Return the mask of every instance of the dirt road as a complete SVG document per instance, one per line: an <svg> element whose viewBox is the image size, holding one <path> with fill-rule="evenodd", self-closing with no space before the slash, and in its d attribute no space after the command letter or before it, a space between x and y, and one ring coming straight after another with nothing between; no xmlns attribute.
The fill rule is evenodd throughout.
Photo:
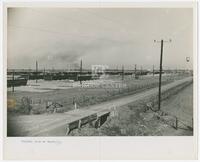
<svg viewBox="0 0 200 162"><path fill-rule="evenodd" d="M149 90L136 94L127 96L109 101L101 103L101 104L94 105L80 109L67 112L59 114L51 114L33 115L29 115L11 116L8 120L8 136L64 136L66 131L66 124L77 120L94 113L99 113L114 107L118 107L140 100L144 98L158 93L158 88L154 88L150 90ZM177 86L185 82L187 82L192 81L192 77L189 77L184 79L173 82L162 87L162 92Z"/></svg>

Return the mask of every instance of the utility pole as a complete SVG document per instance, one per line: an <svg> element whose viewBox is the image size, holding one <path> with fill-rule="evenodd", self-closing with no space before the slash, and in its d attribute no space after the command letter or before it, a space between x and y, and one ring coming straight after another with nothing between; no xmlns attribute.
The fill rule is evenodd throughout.
<svg viewBox="0 0 200 162"><path fill-rule="evenodd" d="M122 80L124 80L124 65L122 65Z"/></svg>
<svg viewBox="0 0 200 162"><path fill-rule="evenodd" d="M161 43L161 48L160 61L160 65L159 80L159 86L158 101L158 112L161 108L161 88L162 74L162 62L163 58L162 60L163 56L163 42L167 42L165 43L169 42L167 43L171 42L171 38L169 41L163 41L163 39L160 41L154 40L155 43Z"/></svg>
<svg viewBox="0 0 200 162"><path fill-rule="evenodd" d="M153 77L154 75L154 64L153 66Z"/></svg>
<svg viewBox="0 0 200 162"><path fill-rule="evenodd" d="M136 77L137 73L136 75L137 71L137 64L135 64L135 79L137 79L137 75Z"/></svg>
<svg viewBox="0 0 200 162"><path fill-rule="evenodd" d="M140 74L142 75L142 72L143 70L141 65L141 70Z"/></svg>
<svg viewBox="0 0 200 162"><path fill-rule="evenodd" d="M45 78L45 69L44 67L43 78L44 80Z"/></svg>
<svg viewBox="0 0 200 162"><path fill-rule="evenodd" d="M36 60L36 84L37 82L37 78L38 74L37 76L38 72L38 62Z"/></svg>
<svg viewBox="0 0 200 162"><path fill-rule="evenodd" d="M30 66L29 68L28 77L28 81L30 79L31 71Z"/></svg>
<svg viewBox="0 0 200 162"><path fill-rule="evenodd" d="M82 77L81 79L82 71L82 61L81 59L80 66L80 76L79 74L80 78L79 78L81 86L82 86Z"/></svg>
<svg viewBox="0 0 200 162"><path fill-rule="evenodd" d="M12 92L14 92L14 75L15 71L13 70L12 78L13 82L12 87Z"/></svg>

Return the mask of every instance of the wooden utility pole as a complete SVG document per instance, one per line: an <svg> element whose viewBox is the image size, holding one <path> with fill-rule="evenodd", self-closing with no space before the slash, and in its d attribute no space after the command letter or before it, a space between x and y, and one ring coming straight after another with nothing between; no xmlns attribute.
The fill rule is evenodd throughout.
<svg viewBox="0 0 200 162"><path fill-rule="evenodd" d="M143 72L142 65L141 68L140 75L142 75L142 70Z"/></svg>
<svg viewBox="0 0 200 162"><path fill-rule="evenodd" d="M12 86L12 92L14 92L14 79L15 81L14 76L15 71L13 69L12 78L13 83Z"/></svg>
<svg viewBox="0 0 200 162"><path fill-rule="evenodd" d="M152 72L154 77L154 64L153 66L153 71Z"/></svg>
<svg viewBox="0 0 200 162"><path fill-rule="evenodd" d="M136 77L137 73L136 75L137 71L137 64L135 64L135 79L137 79L137 75Z"/></svg>
<svg viewBox="0 0 200 162"><path fill-rule="evenodd" d="M28 81L30 79L31 71L30 67L29 69L28 76Z"/></svg>
<svg viewBox="0 0 200 162"><path fill-rule="evenodd" d="M43 78L44 80L45 78L45 69L44 67Z"/></svg>
<svg viewBox="0 0 200 162"><path fill-rule="evenodd" d="M37 76L38 72L38 62L36 60L36 82L37 84L37 80L38 74Z"/></svg>
<svg viewBox="0 0 200 162"><path fill-rule="evenodd" d="M159 99L158 112L160 110L161 104L161 83L162 79L161 81L162 77L162 64L163 50L163 40L161 40L161 49L160 62L160 66L159 79Z"/></svg>
<svg viewBox="0 0 200 162"><path fill-rule="evenodd" d="M80 75L79 81L80 79L80 83L82 86L82 77L81 79L82 75L81 77L82 73L82 61L81 59L80 66L80 73L79 77Z"/></svg>
<svg viewBox="0 0 200 162"><path fill-rule="evenodd" d="M158 112L161 108L161 88L162 74L162 62L163 58L162 60L163 56L163 42L171 42L171 38L169 41L163 41L163 39L160 41L158 41L154 40L155 43L161 43L161 48L160 61L160 65L159 80L159 86L158 101Z"/></svg>
<svg viewBox="0 0 200 162"><path fill-rule="evenodd" d="M122 65L122 80L124 80L124 65Z"/></svg>

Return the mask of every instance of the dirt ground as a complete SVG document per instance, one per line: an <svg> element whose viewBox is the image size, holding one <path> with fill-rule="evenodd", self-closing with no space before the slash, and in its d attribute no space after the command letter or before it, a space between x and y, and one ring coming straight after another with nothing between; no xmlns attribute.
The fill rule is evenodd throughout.
<svg viewBox="0 0 200 162"><path fill-rule="evenodd" d="M86 126L80 130L75 130L69 135L75 136L79 135L80 136L189 136L193 135L193 130L187 128L187 126L192 127L193 109L193 84L190 84L177 93L174 94L162 102L161 109L162 107L162 111L172 114L178 117L178 129L173 128L173 127L164 121L160 120L156 115L156 113L145 109L145 104L147 100L138 101L137 103L127 105L122 107L118 110L117 115L108 119L103 125L103 126L98 129L88 126Z"/></svg>
<svg viewBox="0 0 200 162"><path fill-rule="evenodd" d="M20 115L14 115L8 114L8 136L35 136L39 135L44 136L66 136L66 125L72 121L75 121L82 118L95 113L100 114L104 111L108 109L111 111L110 115L111 117L120 115L119 112L126 115L127 109L124 105L128 105L131 109L131 111L135 113L134 109L136 109L137 114L144 116L148 116L148 118L152 116L157 118L156 114L147 111L147 112L142 114L142 112L145 112L145 103L149 103L149 101L154 102L156 106L157 92L158 88L153 88L146 91L131 95L125 96L112 100L98 104L89 106L90 107L70 111L63 113L46 113L39 115L34 114ZM186 78L166 85L162 87L163 91L162 98L166 98L170 96L183 89L186 85L191 84L193 78L189 77L191 78ZM105 117L101 119L101 124L105 122L106 118ZM95 126L96 120L94 120L91 125ZM124 108L125 110L124 112L120 110L120 108ZM126 121L130 116L125 117ZM90 130L88 130L86 136L89 132L90 135ZM164 118L168 117L170 116L165 115ZM113 119L120 120L117 118L113 118ZM142 102L138 102L140 99ZM120 111L117 111L118 107ZM136 119L139 117L136 115ZM116 123L121 123L116 121ZM137 102L139 103L133 103ZM79 133L82 134L82 132ZM109 134L109 129L108 132Z"/></svg>
<svg viewBox="0 0 200 162"><path fill-rule="evenodd" d="M63 105L63 111L68 111L74 109L73 103L73 99L77 104L78 108L84 107L106 101L126 95L134 93L151 88L158 86L158 76L142 77L137 80L133 77L127 76L123 82L120 77L119 76L115 78L108 78L105 80L105 84L95 88L87 87L78 87L66 89L58 89L46 92L36 92L18 91L14 92L7 91L7 97L10 102L11 100L13 104L8 104L8 113L21 113L18 111L22 105L21 101L24 96L32 100L41 100L42 102L49 101L54 101L62 105ZM166 84L176 80L184 78L186 76L170 75L168 76L163 76L163 84ZM44 113L45 111L45 107L43 103L43 106L37 107L37 114ZM112 79L113 83L107 81ZM126 85L121 87L120 85Z"/></svg>
<svg viewBox="0 0 200 162"><path fill-rule="evenodd" d="M193 84L191 84L185 88L179 93L177 95L173 95L173 97L171 97L167 100L163 102L162 109L166 112L172 114L176 116L183 122L188 125L192 127L193 125L193 90Z"/></svg>

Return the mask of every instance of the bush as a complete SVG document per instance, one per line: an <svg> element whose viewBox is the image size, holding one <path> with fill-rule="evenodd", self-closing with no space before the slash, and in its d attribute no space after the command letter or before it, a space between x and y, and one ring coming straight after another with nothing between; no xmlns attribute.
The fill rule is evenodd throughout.
<svg viewBox="0 0 200 162"><path fill-rule="evenodd" d="M31 102L30 98L26 97L22 97L24 98L21 98L19 109L19 112L23 114L30 114L32 108L31 103Z"/></svg>
<svg viewBox="0 0 200 162"><path fill-rule="evenodd" d="M37 109L32 109L31 113L32 111L32 114L37 114L35 115L41 114L41 111Z"/></svg>

